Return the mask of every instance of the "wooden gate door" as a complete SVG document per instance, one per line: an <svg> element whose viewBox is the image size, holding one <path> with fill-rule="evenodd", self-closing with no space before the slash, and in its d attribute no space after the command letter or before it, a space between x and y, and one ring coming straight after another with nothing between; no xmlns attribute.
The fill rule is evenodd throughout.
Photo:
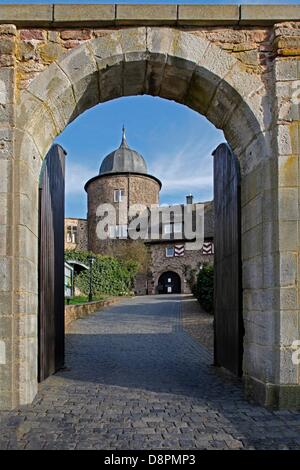
<svg viewBox="0 0 300 470"><path fill-rule="evenodd" d="M50 375L54 373L64 365L64 214L65 170L65 151L58 145L53 145L45 158L40 178L39 205L39 356L39 362L38 366L39 374L39 381L43 381Z"/></svg>
<svg viewBox="0 0 300 470"><path fill-rule="evenodd" d="M237 375L242 375L243 338L244 333L242 313L242 283L241 260L241 232L240 179L239 162L227 144L220 144L213 153L214 159L214 201L215 221L214 242L215 246L214 263L214 312L215 344L214 359L215 365L224 367Z"/></svg>

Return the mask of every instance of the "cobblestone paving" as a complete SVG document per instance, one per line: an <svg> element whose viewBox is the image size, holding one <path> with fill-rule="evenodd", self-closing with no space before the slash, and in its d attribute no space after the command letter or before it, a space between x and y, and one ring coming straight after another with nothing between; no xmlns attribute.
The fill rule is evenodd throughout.
<svg viewBox="0 0 300 470"><path fill-rule="evenodd" d="M197 300L191 295L182 296L182 321L183 329L198 342L212 353L213 355L214 347L213 315L206 313L202 308Z"/></svg>
<svg viewBox="0 0 300 470"><path fill-rule="evenodd" d="M0 447L6 449L147 449L237 449L244 448L273 449L300 448L300 413L286 411L272 412L244 400L240 383L219 375L216 369L211 366L211 355L182 330L180 323L181 297L165 296L135 298L111 307L94 315L73 323L67 336L67 369L51 377L43 383L33 404L14 411L0 413Z"/></svg>

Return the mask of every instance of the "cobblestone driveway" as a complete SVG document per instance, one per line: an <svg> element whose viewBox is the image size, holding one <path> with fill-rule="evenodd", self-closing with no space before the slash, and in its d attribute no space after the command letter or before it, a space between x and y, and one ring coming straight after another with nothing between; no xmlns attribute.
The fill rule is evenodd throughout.
<svg viewBox="0 0 300 470"><path fill-rule="evenodd" d="M69 369L59 373L44 382L33 404L16 411L0 413L0 448L101 449L183 449L300 448L300 413L284 411L272 412L244 401L240 382L233 383L218 374L212 366L210 353L180 328L180 297L164 296L137 298L125 301L87 318L73 323L67 336L66 351L66 362Z"/></svg>

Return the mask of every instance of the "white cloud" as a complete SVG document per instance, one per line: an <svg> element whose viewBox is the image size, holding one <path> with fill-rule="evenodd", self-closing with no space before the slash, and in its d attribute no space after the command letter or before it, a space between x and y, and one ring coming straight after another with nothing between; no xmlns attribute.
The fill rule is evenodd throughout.
<svg viewBox="0 0 300 470"><path fill-rule="evenodd" d="M70 195L81 194L85 195L84 186L87 181L91 178L97 175L97 171L93 168L87 167L86 165L75 163L68 161L66 164L66 196Z"/></svg>
<svg viewBox="0 0 300 470"><path fill-rule="evenodd" d="M174 150L173 154L171 149L169 154L158 154L150 166L150 173L162 180L162 195L174 194L174 191L197 192L212 188L213 182L213 158L211 154L218 144L224 141L221 135L217 134L212 140L207 141L205 136L195 142L195 138L191 139L187 139L181 149Z"/></svg>

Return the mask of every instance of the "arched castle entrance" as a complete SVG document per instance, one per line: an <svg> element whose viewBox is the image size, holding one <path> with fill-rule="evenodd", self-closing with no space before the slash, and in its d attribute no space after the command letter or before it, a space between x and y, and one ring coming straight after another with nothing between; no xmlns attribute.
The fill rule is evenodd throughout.
<svg viewBox="0 0 300 470"><path fill-rule="evenodd" d="M280 74L280 61L265 75L245 66L239 58L201 34L168 27L134 27L111 31L82 43L45 67L22 89L15 91L12 118L16 120L8 126L12 137L12 159L9 163L12 186L6 189L2 205L6 245L3 249L8 255L1 264L1 272L4 277L5 293L1 301L9 313L5 318L2 341L5 357L1 357L2 369L1 408L32 402L37 390L37 322L38 300L37 284L38 222L38 184L42 162L54 139L73 120L87 109L99 103L123 96L147 94L173 100L189 107L205 116L217 127L222 129L241 166L242 216L242 266L244 286L243 303L245 329L243 370L246 389L250 395L266 404L294 404L299 396L299 382L298 367L291 362L291 343L299 333L289 327L297 312L298 305L296 285L297 273L293 241L289 235L298 216L293 189L289 187L281 154L287 156L295 152L293 140L286 126L278 124L276 91L274 81ZM288 245L281 242L283 233L288 237Z"/></svg>
<svg viewBox="0 0 300 470"><path fill-rule="evenodd" d="M161 274L158 280L157 289L158 293L161 294L177 294L181 293L181 281L180 277L176 272L172 271L166 271Z"/></svg>

